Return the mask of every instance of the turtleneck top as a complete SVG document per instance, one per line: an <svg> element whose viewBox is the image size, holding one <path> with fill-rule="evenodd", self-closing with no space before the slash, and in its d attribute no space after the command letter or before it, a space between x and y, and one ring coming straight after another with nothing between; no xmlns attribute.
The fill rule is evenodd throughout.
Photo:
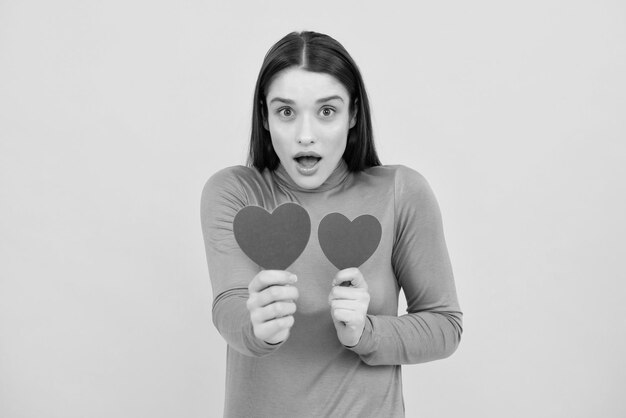
<svg viewBox="0 0 626 418"><path fill-rule="evenodd" d="M456 350L462 335L462 314L458 302L452 270L445 242L439 206L429 184L418 172L403 166L379 166L351 173L342 159L340 164L323 184L315 189L303 189L293 181L281 165L274 171L235 166L219 171L209 178L203 190L201 200L201 220L213 297L212 315L215 326L227 343L226 379L224 417L405 417L400 366L446 358ZM236 242L233 232L233 220L239 210L248 205L261 206L269 212L286 202L295 202L305 208L311 219L311 234L303 253L286 269L298 276L299 297L289 338L278 345L271 345L255 337L246 304L249 282L262 269L246 256ZM334 212L341 213L350 220L365 214L376 216L382 227L381 240L373 255L359 267L368 285L370 299L364 331L357 346L346 347L339 342L331 317L328 298L337 269L325 256L318 240L317 229L324 216ZM400 288L405 293L408 313L398 316L398 300Z"/></svg>

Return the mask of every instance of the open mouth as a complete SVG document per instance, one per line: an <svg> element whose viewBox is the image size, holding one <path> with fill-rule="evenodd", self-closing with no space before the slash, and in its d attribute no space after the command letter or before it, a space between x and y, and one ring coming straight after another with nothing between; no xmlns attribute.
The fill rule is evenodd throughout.
<svg viewBox="0 0 626 418"><path fill-rule="evenodd" d="M321 157L313 156L300 156L293 159L302 167L308 169L314 167L321 159Z"/></svg>

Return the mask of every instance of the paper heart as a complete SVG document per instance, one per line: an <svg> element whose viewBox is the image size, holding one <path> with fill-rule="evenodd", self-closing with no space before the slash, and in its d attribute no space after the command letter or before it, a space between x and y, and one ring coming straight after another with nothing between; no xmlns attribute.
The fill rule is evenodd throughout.
<svg viewBox="0 0 626 418"><path fill-rule="evenodd" d="M258 206L247 206L241 209L236 215L233 222L233 227L235 238L240 247L247 256L264 269L273 269L284 270L298 258L306 246L310 236L311 224L309 215L303 207L294 203L286 203L277 207L271 214L263 208Z"/></svg>
<svg viewBox="0 0 626 418"><path fill-rule="evenodd" d="M339 213L332 213L325 216L320 223L318 230L318 237L322 250L331 263L341 270L350 267L358 267L366 261L375 251L381 239L382 229L379 221L373 215L362 215L356 218L352 222L346 217Z"/></svg>

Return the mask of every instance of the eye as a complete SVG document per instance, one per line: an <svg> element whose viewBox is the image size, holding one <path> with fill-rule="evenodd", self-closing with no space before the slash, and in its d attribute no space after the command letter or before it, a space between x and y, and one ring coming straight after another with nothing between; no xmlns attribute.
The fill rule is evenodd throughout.
<svg viewBox="0 0 626 418"><path fill-rule="evenodd" d="M284 107L277 110L278 115L284 118L291 118L293 115L293 110L287 107Z"/></svg>
<svg viewBox="0 0 626 418"><path fill-rule="evenodd" d="M321 111L322 116L327 117L327 118L333 116L336 111L333 108L329 107L323 107Z"/></svg>

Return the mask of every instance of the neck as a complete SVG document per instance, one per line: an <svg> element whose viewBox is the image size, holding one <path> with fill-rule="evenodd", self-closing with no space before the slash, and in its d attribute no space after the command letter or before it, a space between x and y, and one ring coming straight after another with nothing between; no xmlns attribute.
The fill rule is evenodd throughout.
<svg viewBox="0 0 626 418"><path fill-rule="evenodd" d="M337 186L343 182L349 173L347 164L342 158L336 168L326 180L326 181L317 188L311 189L304 188L300 186L291 178L281 163L278 167L272 174L278 183L289 189L303 192L314 193L329 190Z"/></svg>

